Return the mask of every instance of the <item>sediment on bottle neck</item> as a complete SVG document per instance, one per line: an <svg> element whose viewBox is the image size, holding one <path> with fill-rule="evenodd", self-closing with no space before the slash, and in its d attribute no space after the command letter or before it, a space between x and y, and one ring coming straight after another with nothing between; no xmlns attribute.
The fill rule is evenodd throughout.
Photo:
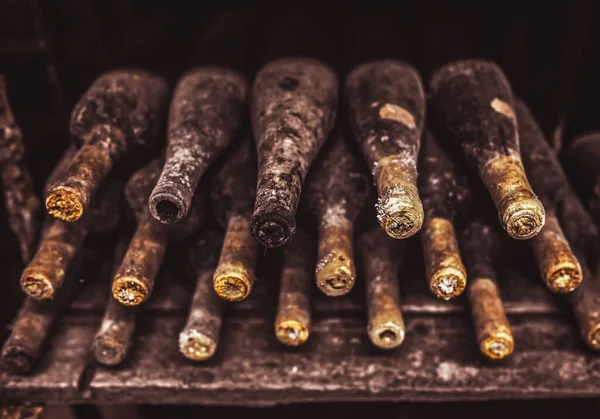
<svg viewBox="0 0 600 419"><path fill-rule="evenodd" d="M539 234L530 240L530 244L538 265L543 280L546 285L552 292L559 293L566 293L571 292L580 285L582 278L582 270L578 260L564 235L554 211L547 213L545 225Z"/></svg>
<svg viewBox="0 0 600 419"><path fill-rule="evenodd" d="M46 198L46 208L49 214L59 220L67 222L74 222L80 219L88 210L92 196L96 191L113 166L113 160L107 148L97 145L84 145L73 158L69 167L66 172L50 189Z"/></svg>
<svg viewBox="0 0 600 419"><path fill-rule="evenodd" d="M467 293L471 309L471 313L480 350L482 354L491 359L495 360L504 358L508 356L513 352L514 346L514 341L509 323L506 317L502 301L499 292L496 281L490 278L476 277L470 279L470 283L467 289Z"/></svg>
<svg viewBox="0 0 600 419"><path fill-rule="evenodd" d="M229 219L228 225L218 265L215 271L213 280L215 292L223 299L236 302L244 299L251 293L255 280L255 273L254 271L258 254L258 244L252 235L251 230L249 213L242 214L232 214Z"/></svg>
<svg viewBox="0 0 600 419"><path fill-rule="evenodd" d="M461 258L454 227L450 221L444 218L438 217L426 217L424 227L421 232L421 236L425 261L426 277L430 290L437 296L443 299L448 300L459 295L464 291L467 280L466 270Z"/></svg>
<svg viewBox="0 0 600 419"><path fill-rule="evenodd" d="M76 254L80 249L88 232L86 220L76 224L65 223L54 220L42 239L36 253L24 270L21 277L21 286L24 292L34 299L44 299L53 298L63 283L67 272Z"/></svg>
<svg viewBox="0 0 600 419"><path fill-rule="evenodd" d="M313 279L314 245L311 241L311 237L300 231L290 245L286 248L283 268L281 274L277 316L275 322L275 335L281 343L290 346L297 346L303 344L308 338L310 334L311 321L310 304L312 283Z"/></svg>
<svg viewBox="0 0 600 419"><path fill-rule="evenodd" d="M122 304L128 306L137 306L148 300L154 287L156 276L161 265L166 251L168 227L157 221L146 213L139 225L130 243L124 258L119 267L113 279L112 292L113 297Z"/></svg>
<svg viewBox="0 0 600 419"><path fill-rule="evenodd" d="M353 250L353 224L346 216L345 211L339 211L331 210L322 215L319 227L317 264L315 270L317 285L321 291L330 296L338 296L346 294L353 288L356 277Z"/></svg>
<svg viewBox="0 0 600 419"><path fill-rule="evenodd" d="M523 166L519 157L514 155L507 156L501 155L489 161L480 172L483 182L490 193L497 209L501 224L510 236L516 239L528 239L538 234L544 225L545 221L545 209L534 193L527 179Z"/></svg>
<svg viewBox="0 0 600 419"><path fill-rule="evenodd" d="M381 226L391 238L404 239L413 236L421 229L424 217L423 207L420 200L416 183L416 167L414 162L408 163L396 155L382 158L378 163L375 172L375 178L379 196L376 206L378 220Z"/></svg>

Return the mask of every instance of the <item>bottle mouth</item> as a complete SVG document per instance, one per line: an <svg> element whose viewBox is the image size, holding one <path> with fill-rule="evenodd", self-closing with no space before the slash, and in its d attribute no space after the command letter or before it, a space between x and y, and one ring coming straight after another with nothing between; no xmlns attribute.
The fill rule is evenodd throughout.
<svg viewBox="0 0 600 419"><path fill-rule="evenodd" d="M148 287L143 280L133 276L123 276L115 279L113 284L112 291L113 297L120 303L126 306L136 306L141 304L146 301L149 295L149 291Z"/></svg>
<svg viewBox="0 0 600 419"><path fill-rule="evenodd" d="M283 246L290 242L295 232L295 220L291 219L287 219L278 214L268 213L269 214L255 215L252 217L251 226L252 234L257 241L264 246L270 248L274 248Z"/></svg>
<svg viewBox="0 0 600 419"><path fill-rule="evenodd" d="M400 346L404 340L405 334L404 328L397 324L389 322L387 323L375 328L369 333L372 343L378 347L384 349L390 349Z"/></svg>
<svg viewBox="0 0 600 419"><path fill-rule="evenodd" d="M340 296L348 293L353 288L355 281L355 277L351 269L345 263L341 263L335 259L325 264L321 268L317 267L316 275L318 287L328 296Z"/></svg>
<svg viewBox="0 0 600 419"><path fill-rule="evenodd" d="M188 330L181 333L179 339L179 348L181 353L187 358L194 361L201 361L209 359L214 355L217 345L215 341L197 330L194 329Z"/></svg>
<svg viewBox="0 0 600 419"><path fill-rule="evenodd" d="M52 298L56 292L53 284L47 276L38 272L29 272L26 270L21 281L21 288L28 296L39 300Z"/></svg>
<svg viewBox="0 0 600 419"><path fill-rule="evenodd" d="M464 273L453 267L447 267L439 270L435 273L431 285L432 291L439 297L443 299L448 300L462 294L466 285L466 277Z"/></svg>
<svg viewBox="0 0 600 419"><path fill-rule="evenodd" d="M556 293L568 293L574 291L580 284L582 280L582 276L581 269L577 266L571 263L564 263L556 267L549 276L548 283L552 291Z"/></svg>
<svg viewBox="0 0 600 419"><path fill-rule="evenodd" d="M379 340L385 342L389 343L394 342L398 339L396 332L390 329L389 329L379 332L378 337Z"/></svg>
<svg viewBox="0 0 600 419"><path fill-rule="evenodd" d="M507 232L512 238L524 240L531 238L537 235L541 230L545 223L545 215L543 207L536 198L524 199L514 200L503 212L502 217L504 221L504 225Z"/></svg>
<svg viewBox="0 0 600 419"><path fill-rule="evenodd" d="M68 222L74 222L78 220L83 216L84 210L83 201L77 192L77 191L69 187L59 186L51 189L46 200L46 208L48 213L55 218L61 221Z"/></svg>
<svg viewBox="0 0 600 419"><path fill-rule="evenodd" d="M283 344L290 346L298 346L305 342L308 338L309 334L308 328L300 322L296 320L288 320L278 324L276 330L276 335L279 341Z"/></svg>
<svg viewBox="0 0 600 419"><path fill-rule="evenodd" d="M167 200L160 200L156 205L156 212L158 216L160 221L167 223L170 223L174 221L178 218L179 210L176 205L172 202Z"/></svg>
<svg viewBox="0 0 600 419"><path fill-rule="evenodd" d="M511 336L498 335L490 337L481 343L481 350L484 355L491 359L498 360L502 359L508 356L512 353L514 348L514 344Z"/></svg>
<svg viewBox="0 0 600 419"><path fill-rule="evenodd" d="M228 301L237 302L244 300L249 295L251 288L251 281L246 272L239 272L239 274L229 272L224 272L222 273L216 272L214 280L214 289L217 294L220 297Z"/></svg>
<svg viewBox="0 0 600 419"><path fill-rule="evenodd" d="M126 355L125 348L117 340L110 336L102 335L96 338L94 352L96 360L102 364L110 366L117 365L122 362Z"/></svg>
<svg viewBox="0 0 600 419"><path fill-rule="evenodd" d="M187 214L187 207L184 202L171 194L157 193L152 195L149 201L149 211L154 218L164 224L172 224L181 221Z"/></svg>
<svg viewBox="0 0 600 419"><path fill-rule="evenodd" d="M26 373L30 371L35 361L34 357L21 348L11 348L2 354L2 367L11 372L17 374L22 374Z"/></svg>
<svg viewBox="0 0 600 419"><path fill-rule="evenodd" d="M595 350L600 350L600 324L596 324L589 333L588 336L587 342L590 347Z"/></svg>
<svg viewBox="0 0 600 419"><path fill-rule="evenodd" d="M409 198L406 194L396 195L392 193L387 196L379 199L376 205L377 215L378 220L381 226L389 236L395 239L406 239L416 234L422 227L424 219L424 214L422 206L418 197Z"/></svg>

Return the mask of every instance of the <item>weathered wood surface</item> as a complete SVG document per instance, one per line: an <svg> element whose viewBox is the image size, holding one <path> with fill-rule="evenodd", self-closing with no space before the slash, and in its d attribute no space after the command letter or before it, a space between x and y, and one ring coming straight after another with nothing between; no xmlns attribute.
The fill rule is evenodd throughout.
<svg viewBox="0 0 600 419"><path fill-rule="evenodd" d="M65 318L56 332L46 355L32 377L0 376L0 403L37 402L51 403L64 402L239 405L264 405L321 401L363 400L378 401L439 401L590 397L600 397L600 357L585 349L573 324L557 316L547 315L510 316L516 343L515 352L511 358L501 363L486 361L479 355L468 316L459 315L407 315L407 339L399 349L387 352L375 349L368 342L364 318L317 318L306 346L293 350L282 348L273 334L273 319L268 316L232 316L226 321L218 351L214 359L202 364L193 364L178 353L177 336L185 321L184 316L161 314L148 318L142 326L128 360L120 368L106 368L93 365L87 354L100 317L80 315Z"/></svg>
<svg viewBox="0 0 600 419"><path fill-rule="evenodd" d="M0 405L29 402L33 403L38 402L53 404L66 404L80 400L82 396L79 390L79 383L84 374L86 364L85 362L95 331L90 323L79 321L69 321L59 325L54 332L52 337L46 345L39 362L30 375L23 376L13 375L4 371L0 372Z"/></svg>

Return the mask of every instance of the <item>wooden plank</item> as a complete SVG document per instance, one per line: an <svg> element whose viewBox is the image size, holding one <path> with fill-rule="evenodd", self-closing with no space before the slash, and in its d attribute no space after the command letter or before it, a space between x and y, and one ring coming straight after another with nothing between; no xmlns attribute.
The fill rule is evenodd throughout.
<svg viewBox="0 0 600 419"><path fill-rule="evenodd" d="M87 319L76 319L58 327L47 345L39 363L31 375L22 376L12 375L6 372L0 372L0 405L5 404L34 403L36 401L53 404L63 404L82 399L78 386L85 372L86 356L90 347L95 331Z"/></svg>
<svg viewBox="0 0 600 419"><path fill-rule="evenodd" d="M78 315L65 318L52 338L48 351L32 376L20 377L1 373L0 378L0 403L71 403L253 405L339 401L454 401L586 397L600 397L600 357L584 347L573 324L556 316L510 316L516 343L515 353L506 361L494 363L485 359L479 354L468 317L461 315L407 315L407 339L398 350L384 352L371 346L366 335L366 321L361 318L316 318L308 342L304 347L293 349L282 347L273 335L272 318L267 316L241 318L235 317L226 321L217 353L211 361L195 365L178 353L177 337L186 319L181 315L162 315L144 319L129 357L120 368L86 367L91 340L100 320L98 316Z"/></svg>
<svg viewBox="0 0 600 419"><path fill-rule="evenodd" d="M409 316L407 320L407 338L402 348L386 353L369 346L364 321L353 319L322 319L316 321L307 345L295 350L282 348L273 337L271 320L263 318L235 319L226 323L220 346L214 359L196 366L177 353L177 335L183 324L183 318L158 318L145 335L141 336L130 363L121 369L98 369L90 385L90 394L93 400L103 402L232 405L259 405L335 401L442 401L579 397L596 397L600 395L600 359L584 349L576 332L563 320L552 317L534 317L513 321L516 349L515 354L506 362L496 363L482 359L478 352L468 319L461 316Z"/></svg>

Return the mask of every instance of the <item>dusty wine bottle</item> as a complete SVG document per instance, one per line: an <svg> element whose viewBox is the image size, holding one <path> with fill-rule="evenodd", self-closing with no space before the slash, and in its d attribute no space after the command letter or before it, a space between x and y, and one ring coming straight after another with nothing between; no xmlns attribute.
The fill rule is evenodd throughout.
<svg viewBox="0 0 600 419"><path fill-rule="evenodd" d="M405 326L400 305L398 279L398 265L394 262L397 258L394 249L398 244L391 239L379 228L373 228L361 236L359 240L360 255L364 271L366 287L368 314L368 334L373 345L383 349L390 349L401 345L405 336Z"/></svg>
<svg viewBox="0 0 600 419"><path fill-rule="evenodd" d="M378 222L390 237L401 239L411 237L421 229L424 215L417 187L417 162L425 116L425 97L420 76L413 67L399 60L400 47L393 42L394 37L393 28L365 23L357 28L355 41L357 48L356 67L350 72L345 81L345 105L355 138L372 172L378 192L378 200L376 206Z"/></svg>
<svg viewBox="0 0 600 419"><path fill-rule="evenodd" d="M187 358L194 361L203 361L212 357L217 348L226 302L214 292L213 283L213 276L219 257L223 235L216 229L208 227L201 231L193 242L191 248L186 256L190 266L190 274L194 277L196 284L188 317L186 324L179 335L179 350Z"/></svg>
<svg viewBox="0 0 600 419"><path fill-rule="evenodd" d="M578 288L565 296L577 320L582 338L593 350L600 350L600 280L592 274L592 269L596 268L600 254L599 239L598 231L593 221L571 188L567 186L564 199L558 208L559 218L565 234L580 262L581 266L583 279Z"/></svg>
<svg viewBox="0 0 600 419"><path fill-rule="evenodd" d="M299 228L290 244L285 250L284 263L281 275L278 308L275 323L275 335L282 344L289 346L298 346L306 342L309 336L311 319L310 306L310 295L313 273L312 267L315 259L315 250L314 239Z"/></svg>
<svg viewBox="0 0 600 419"><path fill-rule="evenodd" d="M252 235L250 225L255 196L256 174L256 154L252 140L248 136L238 147L214 179L212 193L213 212L226 231L220 258L218 265L214 273L214 289L221 298L235 302L245 299L251 291L255 281L255 275L254 271L258 254L258 244Z"/></svg>
<svg viewBox="0 0 600 419"><path fill-rule="evenodd" d="M87 234L87 229L83 222L76 225L66 224L56 219L50 226L42 238L36 253L24 270L21 277L21 288L30 297L36 299L51 299L62 285L66 270L80 248Z"/></svg>
<svg viewBox="0 0 600 419"><path fill-rule="evenodd" d="M97 198L83 219L78 223L67 223L54 219L48 224L48 228L43 234L36 252L34 256L25 268L21 276L21 288L29 296L36 299L46 299L53 298L56 292L62 285L66 273L74 258L79 251L88 233L105 234L117 226L120 219L119 209L123 188L119 182L106 181L98 190Z"/></svg>
<svg viewBox="0 0 600 419"><path fill-rule="evenodd" d="M531 240L531 246L542 276L547 287L554 293L567 293L571 292L579 286L583 278L581 265L578 260L565 237L556 215L554 211L548 211L546 217L546 224L540 233Z"/></svg>
<svg viewBox="0 0 600 419"><path fill-rule="evenodd" d="M114 366L120 364L125 358L131 345L133 334L135 330L137 307L129 307L121 304L112 298L109 298L105 312L99 329L94 338L93 349L94 357L98 363L108 366Z"/></svg>
<svg viewBox="0 0 600 419"><path fill-rule="evenodd" d="M364 206L368 195L370 179L367 168L361 159L347 142L348 140L342 128L337 128L320 153L307 176L304 197L313 216L317 220L319 241L317 262L315 274L317 286L327 295L336 296L345 294L353 288L356 277L353 249L354 223L359 213Z"/></svg>
<svg viewBox="0 0 600 419"><path fill-rule="evenodd" d="M11 372L18 374L23 374L30 371L39 356L42 345L47 336L47 332L54 320L54 302L50 300L39 301L32 298L26 298L17 314L12 326L11 334L4 345L0 359L0 364Z"/></svg>
<svg viewBox="0 0 600 419"><path fill-rule="evenodd" d="M221 15L211 22L201 38L193 67L186 72L179 81L175 89L169 112L166 160L159 179L149 198L149 211L155 219L168 224L180 221L187 213L191 205L193 195L203 174L207 169L224 150L233 143L243 121L247 104L248 81L245 73L245 52L243 46L249 27L247 20L241 13L229 12Z"/></svg>
<svg viewBox="0 0 600 419"><path fill-rule="evenodd" d="M395 61L388 60L371 62L360 66L349 74L345 84L346 106L355 137L373 173L379 196L376 207L378 222L390 237L401 239L410 237L421 229L423 221L423 208L418 194L416 167L425 114L425 98L419 75L411 66Z"/></svg>
<svg viewBox="0 0 600 419"><path fill-rule="evenodd" d="M60 177L50 189L46 198L46 207L49 214L62 221L73 222L81 218L89 206L92 196L102 181L118 163L124 170L130 170L145 160L159 145L162 122L169 90L167 82L163 78L141 70L128 69L111 71L100 76L81 97L71 114L70 132L79 150L73 159L65 175Z"/></svg>
<svg viewBox="0 0 600 419"><path fill-rule="evenodd" d="M123 187L123 183L120 178L112 177L103 182L98 189L97 195L92 201L89 213L89 217L86 217L86 227L89 234L96 235L101 235L113 230L117 225L121 218L121 213L119 210L121 204ZM44 191L47 192L56 181L67 172L72 160L77 152L77 148L72 144L65 151L49 175L44 186ZM48 226L51 222L46 218L44 226Z"/></svg>
<svg viewBox="0 0 600 419"><path fill-rule="evenodd" d="M251 222L252 234L265 247L280 247L289 242L295 232L296 224L295 217L304 179L309 168L332 128L335 119L338 91L338 78L333 69L323 61L328 56L323 50L323 39L308 22L299 18L290 18L279 23L271 35L272 43L266 57L267 64L258 72L252 88L251 99L251 121L258 154L258 178L254 211Z"/></svg>
<svg viewBox="0 0 600 419"><path fill-rule="evenodd" d="M77 253L75 260L68 268L63 287L57 291L54 299L37 300L29 296L25 299L13 322L10 335L4 344L0 357L0 366L16 374L25 374L33 368L39 357L44 343L49 335L53 324L68 307L83 288L79 280L90 266L97 266L101 259L99 250L86 247ZM99 274L105 274L101 268Z"/></svg>
<svg viewBox="0 0 600 419"><path fill-rule="evenodd" d="M568 184L565 189L564 198L557 206L556 210L565 236L573 248L577 250L580 263L587 265L592 272L597 272L598 262L600 258L600 234L595 224L593 219L573 189Z"/></svg>
<svg viewBox="0 0 600 419"><path fill-rule="evenodd" d="M147 204L148 197L160 174L164 159L157 158L133 174L127 183L125 190L125 198L135 217L138 225L123 259L113 279L112 288L113 297L123 305L132 306L140 305L150 297L158 271L162 263L166 250L168 240L172 242L184 239L194 233L200 227L205 215L204 199L206 194L202 184L195 193L190 211L184 221L173 225L164 224L154 219L149 212Z"/></svg>
<svg viewBox="0 0 600 419"><path fill-rule="evenodd" d="M600 162L600 132L592 132L575 138L566 151L564 160L566 168L571 176L574 185L581 194L593 218L597 224L600 222L600 172L598 162Z"/></svg>
<svg viewBox="0 0 600 419"><path fill-rule="evenodd" d="M538 200L529 183L521 160L513 94L509 83L501 69L495 63L479 60L466 60L449 64L434 72L429 85L432 96L432 104L444 138L461 150L468 163L476 170L491 196L497 209L501 224L510 236L516 239L528 239L538 234L545 223L545 212L542 203Z"/></svg>
<svg viewBox="0 0 600 419"><path fill-rule="evenodd" d="M94 358L101 364L109 366L118 365L124 360L131 345L133 334L135 330L137 307L128 307L121 304L112 298L109 298L107 304L99 329L94 337L93 348ZM112 275L115 273L127 249L127 240L126 236L121 236L117 242L114 253Z"/></svg>
<svg viewBox="0 0 600 419"><path fill-rule="evenodd" d="M540 233L529 241L530 246L533 252L545 283L552 292L559 293L571 292L581 283L582 277L581 267L566 239L557 218L555 208L564 198L567 183L565 175L554 153L526 104L520 100L516 100L516 112L522 157L525 171L533 189L546 209L546 222Z"/></svg>
<svg viewBox="0 0 600 419"><path fill-rule="evenodd" d="M33 252L34 241L38 232L38 215L40 207L40 202L34 191L30 172L25 160L25 151L23 134L16 121L10 106L5 78L0 73L0 175L2 182L6 207L8 214L8 223L11 230L15 235L18 241L23 262L27 263L30 259Z"/></svg>
<svg viewBox="0 0 600 419"><path fill-rule="evenodd" d="M600 281L595 278L585 263L581 264L583 279L581 284L578 288L566 295L566 297L577 320L582 338L590 348L600 351Z"/></svg>
<svg viewBox="0 0 600 419"><path fill-rule="evenodd" d="M467 293L476 335L481 353L492 360L501 359L510 355L514 348L514 340L511 328L506 317L496 278L496 261L495 257L498 251L498 238L491 223L476 214L469 217L469 221L463 230L459 241L469 279Z"/></svg>
<svg viewBox="0 0 600 419"><path fill-rule="evenodd" d="M459 295L464 291L467 279L466 270L462 261L456 236L455 223L470 210L471 198L471 190L465 174L438 143L430 131L426 131L423 140L423 147L419 162L420 171L418 183L425 214L424 226L421 232L421 240L425 262L426 278L430 289L436 296L448 300Z"/></svg>

